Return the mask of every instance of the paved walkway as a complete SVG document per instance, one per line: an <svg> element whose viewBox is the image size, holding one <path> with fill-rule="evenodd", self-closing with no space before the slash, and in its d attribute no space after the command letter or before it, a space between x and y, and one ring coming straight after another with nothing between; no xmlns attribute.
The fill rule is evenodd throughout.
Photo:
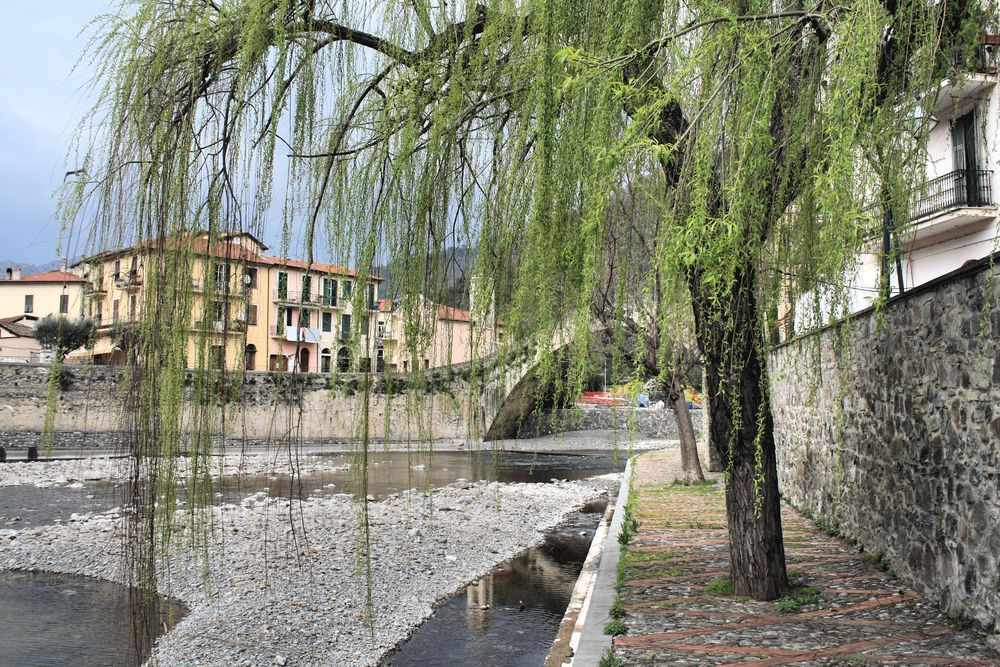
<svg viewBox="0 0 1000 667"><path fill-rule="evenodd" d="M640 456L635 481L640 491L637 518L642 525L628 548L626 578L620 595L625 604L627 633L615 639L616 652L629 665L753 665L757 667L780 665L838 666L853 665L963 666L1000 664L1000 656L988 648L980 636L951 623L935 606L869 561L845 543L822 533L792 509L782 512L788 570L797 587L798 600L766 603L709 593L724 589L729 570L724 500L721 484L708 487L681 487L669 485L677 469L676 449Z"/></svg>

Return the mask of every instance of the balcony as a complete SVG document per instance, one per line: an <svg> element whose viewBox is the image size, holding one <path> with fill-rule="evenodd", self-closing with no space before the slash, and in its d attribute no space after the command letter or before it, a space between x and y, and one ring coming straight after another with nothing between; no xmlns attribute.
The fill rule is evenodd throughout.
<svg viewBox="0 0 1000 667"><path fill-rule="evenodd" d="M137 289L141 286L142 282L135 270L124 272L114 274L113 278L116 288L124 290L133 290Z"/></svg>
<svg viewBox="0 0 1000 667"><path fill-rule="evenodd" d="M321 335L320 329L309 327L276 326L272 325L269 330L270 337L277 338L290 342L310 343L314 344L319 342Z"/></svg>
<svg viewBox="0 0 1000 667"><path fill-rule="evenodd" d="M930 106L931 113L948 118L952 115L948 112L964 100L982 97L986 91L997 83L997 74L1000 67L1000 35L979 35L979 42L970 59L963 62L956 61L951 63L955 74L942 82L935 103Z"/></svg>
<svg viewBox="0 0 1000 667"><path fill-rule="evenodd" d="M227 285L223 283L217 283L210 286L202 280L191 278L191 290L196 293L202 293L208 291L214 294L222 295L227 293ZM234 288L228 289L229 296L238 297L245 297L253 288L248 285L241 285Z"/></svg>
<svg viewBox="0 0 1000 667"><path fill-rule="evenodd" d="M290 290L282 291L276 289L272 291L271 300L275 302L316 306L323 308L339 308L337 298L332 295L327 295Z"/></svg>
<svg viewBox="0 0 1000 667"><path fill-rule="evenodd" d="M956 170L928 182L926 186L916 191L911 200L911 229L907 235L906 242L908 249L914 249L978 231L996 216L998 210L993 198L992 187L993 172L989 170Z"/></svg>
<svg viewBox="0 0 1000 667"><path fill-rule="evenodd" d="M214 332L224 334L243 334L246 330L246 322L242 320L235 320L228 323L222 320L216 320L206 321L200 320L193 323L193 328L198 331Z"/></svg>

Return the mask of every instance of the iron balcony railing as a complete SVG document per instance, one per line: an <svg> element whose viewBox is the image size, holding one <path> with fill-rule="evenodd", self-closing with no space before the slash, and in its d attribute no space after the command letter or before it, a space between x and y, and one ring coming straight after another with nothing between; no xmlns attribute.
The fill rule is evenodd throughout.
<svg viewBox="0 0 1000 667"><path fill-rule="evenodd" d="M911 206L911 220L917 220L946 210L963 207L993 206L991 182L992 178L992 170L979 170L958 170L929 181L925 187L915 192Z"/></svg>

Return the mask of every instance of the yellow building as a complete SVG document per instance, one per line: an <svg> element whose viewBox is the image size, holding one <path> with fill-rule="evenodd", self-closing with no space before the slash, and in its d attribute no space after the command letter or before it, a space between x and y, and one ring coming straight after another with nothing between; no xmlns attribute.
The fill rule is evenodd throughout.
<svg viewBox="0 0 1000 667"><path fill-rule="evenodd" d="M262 362L256 351L267 348L266 296L269 292L267 263L260 254L267 247L249 233L222 236L213 244L206 233L188 238L149 241L134 247L104 252L87 258L80 263L85 275L86 314L94 320L96 328L95 346L88 354L98 364L123 363L128 332L139 324L145 303L168 292L175 301L184 302L181 314L188 332L185 359L187 367L223 367L231 370L245 367L249 370L261 370ZM162 279L173 281L173 285L163 287L153 284Z"/></svg>

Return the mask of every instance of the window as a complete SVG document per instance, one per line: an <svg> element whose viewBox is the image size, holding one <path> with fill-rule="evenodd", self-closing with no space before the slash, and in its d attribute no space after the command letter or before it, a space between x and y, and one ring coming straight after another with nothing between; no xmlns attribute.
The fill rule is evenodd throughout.
<svg viewBox="0 0 1000 667"><path fill-rule="evenodd" d="M136 318L136 295L129 295L129 320L133 322Z"/></svg>
<svg viewBox="0 0 1000 667"><path fill-rule="evenodd" d="M24 298L24 313L33 313L33 295L27 294Z"/></svg>
<svg viewBox="0 0 1000 667"><path fill-rule="evenodd" d="M332 313L328 312L322 312L322 332L332 332Z"/></svg>
<svg viewBox="0 0 1000 667"><path fill-rule="evenodd" d="M347 340L350 338L351 330L351 316L348 314L343 314L341 317L341 330L340 335L342 340Z"/></svg>
<svg viewBox="0 0 1000 667"><path fill-rule="evenodd" d="M324 348L321 352L320 361L321 359L320 368L321 373L330 373L332 368L332 359L330 351L328 348Z"/></svg>
<svg viewBox="0 0 1000 667"><path fill-rule="evenodd" d="M120 259L116 259L114 265L113 280L117 282L120 276L120 267L121 263Z"/></svg>
<svg viewBox="0 0 1000 667"><path fill-rule="evenodd" d="M226 318L226 313L225 302L221 301L214 301L212 310L213 318L215 322L223 322Z"/></svg>
<svg viewBox="0 0 1000 667"><path fill-rule="evenodd" d="M245 364L245 368L247 371L251 371L255 370L256 360L256 353L257 351L255 345L250 344L246 346L244 358Z"/></svg>
<svg viewBox="0 0 1000 667"><path fill-rule="evenodd" d="M284 308L284 324L287 326L291 326L293 321L292 316L292 308Z"/></svg>
<svg viewBox="0 0 1000 667"><path fill-rule="evenodd" d="M59 312L62 314L68 314L69 299L69 295L64 294L60 295L59 304Z"/></svg>
<svg viewBox="0 0 1000 667"><path fill-rule="evenodd" d="M424 369L429 369L429 359L424 359Z"/></svg>
<svg viewBox="0 0 1000 667"><path fill-rule="evenodd" d="M287 272L278 272L277 295L278 299L287 299L288 293L287 287L288 283L288 276Z"/></svg>
<svg viewBox="0 0 1000 667"><path fill-rule="evenodd" d="M247 318L247 325L256 325L258 321L258 306L254 304L248 305Z"/></svg>
<svg viewBox="0 0 1000 667"><path fill-rule="evenodd" d="M408 371L408 362L409 361L405 360L403 362L403 371L404 373Z"/></svg>
<svg viewBox="0 0 1000 667"><path fill-rule="evenodd" d="M225 357L223 345L212 345L209 352L209 360L210 368L215 369L223 369Z"/></svg>
<svg viewBox="0 0 1000 667"><path fill-rule="evenodd" d="M311 276L306 275L302 277L302 298L303 302L308 302L311 298L311 286L312 280Z"/></svg>
<svg viewBox="0 0 1000 667"><path fill-rule="evenodd" d="M376 334L377 338L381 340L385 338L385 331L386 325L384 321L378 321L376 327Z"/></svg>
<svg viewBox="0 0 1000 667"><path fill-rule="evenodd" d="M381 346L376 349L376 372L384 372L385 368L385 357L384 350Z"/></svg>
<svg viewBox="0 0 1000 667"><path fill-rule="evenodd" d="M337 357L337 368L339 372L346 372L350 370L350 356L347 347L343 347L338 350Z"/></svg>
<svg viewBox="0 0 1000 667"><path fill-rule="evenodd" d="M244 269L244 286L248 289L255 289L258 285L258 270L255 268L248 268L250 267Z"/></svg>
<svg viewBox="0 0 1000 667"><path fill-rule="evenodd" d="M311 312L306 309L300 309L299 324L298 326L303 327L311 327Z"/></svg>
<svg viewBox="0 0 1000 667"><path fill-rule="evenodd" d="M368 284L368 295L369 309L373 310L377 309L376 286L373 284Z"/></svg>
<svg viewBox="0 0 1000 667"><path fill-rule="evenodd" d="M103 313L103 302L97 302L96 307L95 313L94 317L96 326L100 326L102 321Z"/></svg>
<svg viewBox="0 0 1000 667"><path fill-rule="evenodd" d="M229 279L230 275L230 266L225 263L221 263L215 265L215 286L218 291L224 291L228 290Z"/></svg>
<svg viewBox="0 0 1000 667"><path fill-rule="evenodd" d="M114 299L113 304L112 323L117 323L119 320L119 299Z"/></svg>
<svg viewBox="0 0 1000 667"><path fill-rule="evenodd" d="M335 307L337 306L337 280L330 278L323 278L322 286L323 292L323 303L328 306Z"/></svg>
<svg viewBox="0 0 1000 667"><path fill-rule="evenodd" d="M352 291L352 282L348 280L343 280L343 296L346 300L346 298L350 298Z"/></svg>

